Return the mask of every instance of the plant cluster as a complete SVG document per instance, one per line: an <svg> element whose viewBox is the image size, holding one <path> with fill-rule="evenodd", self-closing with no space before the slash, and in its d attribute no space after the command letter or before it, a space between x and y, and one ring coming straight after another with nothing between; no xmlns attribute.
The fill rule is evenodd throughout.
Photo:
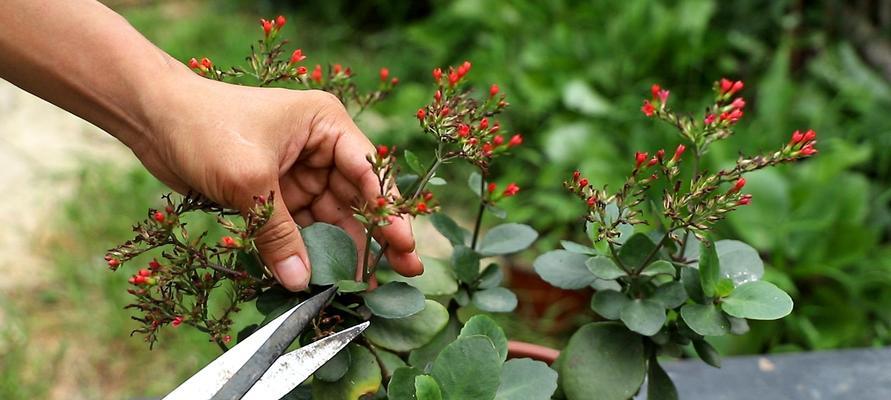
<svg viewBox="0 0 891 400"><path fill-rule="evenodd" d="M740 156L733 167L711 173L699 169L699 161L713 142L732 136L734 125L742 118L746 100L736 96L744 84L723 79L715 83L715 101L701 118L674 112L669 106L669 91L653 84L651 99L644 100L641 110L645 115L674 125L683 141L669 158L664 150L635 153L629 177L619 189L612 192L606 187L597 188L577 171L563 185L586 205L586 230L593 245L564 241L562 249L542 254L534 263L535 270L545 281L563 289L595 288L590 308L606 321L589 323L574 333L557 363L562 394L569 399L586 399L593 393L604 399L627 399L636 394L647 376L649 399L675 399L678 393L657 360L658 355L680 356L690 343L698 356L707 363L719 368L719 354L704 338L731 334L740 335L748 331L747 320L774 320L790 314L793 305L791 298L774 284L761 280L765 268L756 250L741 241L711 239L709 233L715 223L737 208L750 204L752 196L744 193L746 173L816 155L816 133L795 131L789 141L773 152L752 157Z"/></svg>
<svg viewBox="0 0 891 400"><path fill-rule="evenodd" d="M524 142L520 134L504 135L496 117L509 105L497 85L491 85L483 96L475 96L466 79L472 67L470 61L446 70L435 68L433 100L415 113L422 131L430 136L434 145L433 158L426 162L408 149L398 158L395 147L380 146L366 158L378 178L380 195L372 201L355 203L355 218L366 227L366 251L361 255L349 235L339 227L319 222L301 229L313 270L308 291L292 293L277 285L260 261L252 238L271 213L271 195L257 198L256 209L244 216L196 196L188 196L178 204L169 198L165 212L150 210L148 220L136 226L136 238L108 252L106 259L114 270L141 254L159 254L158 260L132 277L135 317L144 327L135 330L153 344L161 327L188 325L204 330L224 349L231 338L231 315L251 301L265 319L238 332L238 341L294 305L329 286L338 286L338 295L298 340L302 345L367 319L372 325L354 342L291 394L291 398L341 399L374 398L408 399L484 399L549 398L556 389L557 375L544 363L527 359L507 360L507 339L501 328L484 312L511 312L517 305L516 295L502 285L502 269L491 258L523 251L539 236L530 226L506 222L483 231L484 214L506 218L498 204L521 190L515 183L499 184L490 177L490 164ZM191 68L207 78L236 82L246 76L254 78L251 84L294 83L303 88L318 88L337 94L345 105L358 107L360 111L379 100L396 84L386 68L380 70L381 88L367 95L358 94L351 69L333 65L326 78L318 65L310 75L300 64L304 56L298 48L288 60L278 34L286 19L260 20L264 35L248 58L250 69L220 69L207 59L188 61ZM435 227L453 246L452 256L445 260L423 257L425 273L408 279L393 272L383 254L385 245L374 241L375 232L395 219L428 216ZM478 169L468 179L470 188L478 197L477 216L471 230L442 213L431 187L448 184L437 174L442 166L463 160ZM219 223L233 234L219 238L190 234L179 216L198 210L218 215ZM211 310L211 296L224 296L222 310Z"/></svg>

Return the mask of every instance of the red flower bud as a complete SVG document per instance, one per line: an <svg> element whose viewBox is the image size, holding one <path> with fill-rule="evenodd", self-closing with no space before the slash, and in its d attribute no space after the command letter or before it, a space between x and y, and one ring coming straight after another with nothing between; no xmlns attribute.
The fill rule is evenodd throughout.
<svg viewBox="0 0 891 400"><path fill-rule="evenodd" d="M163 213L159 211L156 211L153 215L153 219L157 222L159 223L163 223L165 219L165 217Z"/></svg>
<svg viewBox="0 0 891 400"><path fill-rule="evenodd" d="M653 157L647 164L647 166L650 167L656 165L658 162L657 158Z"/></svg>
<svg viewBox="0 0 891 400"><path fill-rule="evenodd" d="M495 146L499 146L503 144L504 140L504 139L502 136L498 135L493 138L492 142Z"/></svg>
<svg viewBox="0 0 891 400"><path fill-rule="evenodd" d="M191 58L188 62L188 66L192 69L198 69L200 66L199 62L194 58Z"/></svg>
<svg viewBox="0 0 891 400"><path fill-rule="evenodd" d="M707 114L704 120L705 125L709 125L713 124L716 118L716 115L714 114Z"/></svg>
<svg viewBox="0 0 891 400"><path fill-rule="evenodd" d="M471 67L471 63L468 61L464 61L464 63L460 66L459 66L457 70L459 77L463 77L464 76L470 71Z"/></svg>
<svg viewBox="0 0 891 400"><path fill-rule="evenodd" d="M680 158L684 152L686 148L684 144L679 144L677 147L675 152L672 158L672 161L675 162L679 161Z"/></svg>
<svg viewBox="0 0 891 400"><path fill-rule="evenodd" d="M589 182L588 179L584 178L583 178L578 182L578 186L580 189L583 188L587 186Z"/></svg>
<svg viewBox="0 0 891 400"><path fill-rule="evenodd" d="M596 199L593 195L586 200L588 207L594 207L596 203Z"/></svg>
<svg viewBox="0 0 891 400"><path fill-rule="evenodd" d="M471 146L475 146L478 142L478 139L475 137L471 137L468 141L468 142Z"/></svg>
<svg viewBox="0 0 891 400"><path fill-rule="evenodd" d="M737 205L742 206L748 205L751 203L752 195L750 194L745 194L737 201Z"/></svg>
<svg viewBox="0 0 891 400"><path fill-rule="evenodd" d="M578 180L580 177L580 171L576 170L573 173L573 181L578 181Z"/></svg>
<svg viewBox="0 0 891 400"><path fill-rule="evenodd" d="M434 95L434 99L437 103L441 101L442 95L441 91L439 90L437 90Z"/></svg>
<svg viewBox="0 0 891 400"><path fill-rule="evenodd" d="M449 115L450 111L449 107L443 107L440 111L440 113L439 113L441 117L445 117Z"/></svg>
<svg viewBox="0 0 891 400"><path fill-rule="evenodd" d="M496 190L497 186L495 183L489 183L487 187L487 191L490 193L492 193Z"/></svg>
<svg viewBox="0 0 891 400"><path fill-rule="evenodd" d="M296 71L298 75L304 75L308 72L306 67L304 66L299 66Z"/></svg>
<svg viewBox="0 0 891 400"><path fill-rule="evenodd" d="M131 279L133 279L133 283L137 285L141 285L145 283L146 283L146 277L142 275L136 275Z"/></svg>
<svg viewBox="0 0 891 400"><path fill-rule="evenodd" d="M517 184L513 183L509 183L503 192L504 197L509 197L514 196L520 191L520 187Z"/></svg>
<svg viewBox="0 0 891 400"><path fill-rule="evenodd" d="M649 100L644 100L643 105L640 110L648 117L654 116L653 115L655 111L655 107L651 104Z"/></svg>
<svg viewBox="0 0 891 400"><path fill-rule="evenodd" d="M790 144L796 144L802 141L804 135L798 130L797 130L793 132L792 137Z"/></svg>
<svg viewBox="0 0 891 400"><path fill-rule="evenodd" d="M205 68L209 69L213 67L213 62L206 57L203 57L201 60L201 65Z"/></svg>
<svg viewBox="0 0 891 400"><path fill-rule="evenodd" d="M383 82L387 81L387 80L389 77L389 72L388 68L384 68L386 67L382 68L381 68L379 72L380 80Z"/></svg>
<svg viewBox="0 0 891 400"><path fill-rule="evenodd" d="M276 17L275 22L276 27L280 29L281 28L286 24L286 19L284 16L280 15Z"/></svg>
<svg viewBox="0 0 891 400"><path fill-rule="evenodd" d="M509 147L515 147L523 143L523 138L521 134L516 134L511 137L511 138L508 144Z"/></svg>
<svg viewBox="0 0 891 400"><path fill-rule="evenodd" d="M639 168L646 160L648 156L648 153L644 152L636 152L635 155L636 168Z"/></svg>
<svg viewBox="0 0 891 400"><path fill-rule="evenodd" d="M449 83L451 86L455 86L458 81L459 81L460 77L456 72L453 71L448 74L448 79Z"/></svg>
<svg viewBox="0 0 891 400"><path fill-rule="evenodd" d="M800 150L800 154L806 156L810 156L817 153L818 152L813 146L813 144L809 144L805 146Z"/></svg>
<svg viewBox="0 0 891 400"><path fill-rule="evenodd" d="M496 122L493 126L489 131L489 133L494 134L500 130L500 124Z"/></svg>
<svg viewBox="0 0 891 400"><path fill-rule="evenodd" d="M138 275L146 277L151 276L151 271L148 270L143 268L138 271Z"/></svg>
<svg viewBox="0 0 891 400"><path fill-rule="evenodd" d="M659 161L663 160L665 152L665 150L663 149L661 149L657 151L655 156Z"/></svg>
<svg viewBox="0 0 891 400"><path fill-rule="evenodd" d="M264 19L260 19L260 23L264 32L264 35L268 37L273 27L273 22Z"/></svg>
<svg viewBox="0 0 891 400"><path fill-rule="evenodd" d="M161 268L161 266L159 262L158 261L153 259L153 260L149 262L149 268L153 271L155 271Z"/></svg>
<svg viewBox="0 0 891 400"><path fill-rule="evenodd" d="M731 93L734 93L738 92L743 89L744 85L745 84L741 81L736 81L731 89Z"/></svg>
<svg viewBox="0 0 891 400"><path fill-rule="evenodd" d="M236 240L230 236L224 236L221 240L220 242L223 247L229 248L233 248L238 247L238 244Z"/></svg>
<svg viewBox="0 0 891 400"><path fill-rule="evenodd" d="M227 344L231 342L231 336L229 335L225 335L222 340L223 340L224 343Z"/></svg>
<svg viewBox="0 0 891 400"><path fill-rule="evenodd" d="M807 143L815 139L816 139L816 132L810 129L803 135L803 142Z"/></svg>
<svg viewBox="0 0 891 400"><path fill-rule="evenodd" d="M651 92L652 96L654 99L658 98L658 95L661 90L662 90L660 85L658 84L653 84L651 87Z"/></svg>
<svg viewBox="0 0 891 400"><path fill-rule="evenodd" d="M443 73L441 69L442 68L435 68L432 73L434 79L437 83L441 80Z"/></svg>
<svg viewBox="0 0 891 400"><path fill-rule="evenodd" d="M422 108L417 111L417 118L422 121L423 121L426 115L426 113L424 109Z"/></svg>
<svg viewBox="0 0 891 400"><path fill-rule="evenodd" d="M725 93L729 91L732 88L733 82L725 78L720 79L720 87L721 93Z"/></svg>
<svg viewBox="0 0 891 400"><path fill-rule="evenodd" d="M470 128L468 125L464 124L459 124L458 129L458 135L463 138L464 138L468 137L470 132Z"/></svg>
<svg viewBox="0 0 891 400"><path fill-rule="evenodd" d="M499 88L497 84L492 84L490 87L490 92L489 90L490 97L495 97L499 92Z"/></svg>
<svg viewBox="0 0 891 400"><path fill-rule="evenodd" d="M426 191L423 195L423 199L428 202L432 200L434 196L432 192L428 191Z"/></svg>
<svg viewBox="0 0 891 400"><path fill-rule="evenodd" d="M318 84L321 84L323 75L321 67L318 63L314 69L310 78Z"/></svg>
<svg viewBox="0 0 891 400"><path fill-rule="evenodd" d="M181 316L177 316L172 320L171 324L173 327L177 327L181 325L183 321L183 317Z"/></svg>
<svg viewBox="0 0 891 400"><path fill-rule="evenodd" d="M395 77L390 80L390 85L395 86L399 83L399 79L396 77Z"/></svg>
<svg viewBox="0 0 891 400"><path fill-rule="evenodd" d="M423 213L427 212L428 208L425 202L419 202L416 206L416 211L419 213Z"/></svg>
<svg viewBox="0 0 891 400"><path fill-rule="evenodd" d="M746 182L747 181L743 178L739 178L735 183L733 187L729 190L729 193L734 193L738 192L745 186Z"/></svg>
<svg viewBox="0 0 891 400"><path fill-rule="evenodd" d="M109 267L114 268L118 267L120 265L120 261L118 259L112 258L107 260L107 263Z"/></svg>
<svg viewBox="0 0 891 400"><path fill-rule="evenodd" d="M490 143L484 143L482 147L482 151L483 155L487 157L491 156L493 149L493 145Z"/></svg>
<svg viewBox="0 0 891 400"><path fill-rule="evenodd" d="M385 145L379 145L377 148L377 154L382 158L387 157L389 154L389 148Z"/></svg>
<svg viewBox="0 0 891 400"><path fill-rule="evenodd" d="M290 64L295 64L307 58L303 54L302 49L296 49L292 54L290 60Z"/></svg>
<svg viewBox="0 0 891 400"><path fill-rule="evenodd" d="M376 203L378 208L381 208L387 205L388 204L388 200L384 197L383 198L382 196L377 198Z"/></svg>
<svg viewBox="0 0 891 400"><path fill-rule="evenodd" d="M737 97L731 104L732 107L736 109L741 109L745 107L746 103L744 99L740 97Z"/></svg>
<svg viewBox="0 0 891 400"><path fill-rule="evenodd" d="M486 117L482 118L479 124L479 129L481 130L485 130L487 129L489 125L489 121L488 118L484 118Z"/></svg>

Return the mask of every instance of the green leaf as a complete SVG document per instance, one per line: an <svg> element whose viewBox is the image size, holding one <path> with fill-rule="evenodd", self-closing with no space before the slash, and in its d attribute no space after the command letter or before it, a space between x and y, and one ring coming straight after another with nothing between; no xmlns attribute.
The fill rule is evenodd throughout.
<svg viewBox="0 0 891 400"><path fill-rule="evenodd" d="M423 375L423 371L412 367L400 367L395 370L387 386L388 398L392 400L417 400L415 381L416 377Z"/></svg>
<svg viewBox="0 0 891 400"><path fill-rule="evenodd" d="M704 340L694 340L693 343L694 348L697 354L703 361L712 366L717 368L721 368L721 359L720 355L717 351L711 344Z"/></svg>
<svg viewBox="0 0 891 400"><path fill-rule="evenodd" d="M536 361L526 358L508 360L502 367L500 384L495 396L495 400L549 400L556 390L558 374L545 363L540 361Z"/></svg>
<svg viewBox="0 0 891 400"><path fill-rule="evenodd" d="M479 253L466 246L458 244L454 247L451 258L452 263L455 269L456 274L459 280L466 283L472 283L476 280L480 273L480 261L481 257Z"/></svg>
<svg viewBox="0 0 891 400"><path fill-rule="evenodd" d="M538 234L534 229L527 225L514 223L508 223L494 227L485 234L480 241L479 246L479 253L486 256L501 255L515 253L523 250L529 247L537 238Z"/></svg>
<svg viewBox="0 0 891 400"><path fill-rule="evenodd" d="M426 300L426 306L421 312L405 318L397 319L373 318L370 326L365 332L364 336L373 343L384 348L399 352L405 352L418 348L431 341L438 332L444 328L449 319L448 312L441 304L431 300Z"/></svg>
<svg viewBox="0 0 891 400"><path fill-rule="evenodd" d="M365 293L361 296L364 298L366 307L377 317L392 319L404 318L421 312L425 307L425 299L423 294L417 289L403 282L389 282L370 292Z"/></svg>
<svg viewBox="0 0 891 400"><path fill-rule="evenodd" d="M560 242L562 247L566 250L575 253L590 255L594 256L598 254L597 250L593 248L574 242L566 240L561 240Z"/></svg>
<svg viewBox="0 0 891 400"><path fill-rule="evenodd" d="M507 359L508 345L508 340L503 330L492 318L485 315L476 315L469 319L460 331L459 338L469 337L476 335L480 335L488 337L497 351L502 362Z"/></svg>
<svg viewBox="0 0 891 400"><path fill-rule="evenodd" d="M360 282L353 280L341 280L336 283L339 293L353 293L362 292L368 289L369 285L364 282Z"/></svg>
<svg viewBox="0 0 891 400"><path fill-rule="evenodd" d="M281 307L292 303L295 305L301 300L298 296L298 294L290 291L281 286L276 285L261 292L258 296L255 304L257 311L264 315L268 315L275 310Z"/></svg>
<svg viewBox="0 0 891 400"><path fill-rule="evenodd" d="M585 264L589 271L597 278L605 280L613 280L627 275L627 273L620 268L609 258L601 256L595 256L586 260Z"/></svg>
<svg viewBox="0 0 891 400"><path fill-rule="evenodd" d="M500 267L496 264L489 264L483 271L479 278L479 282L478 287L481 289L487 289L499 286L502 282L504 277L503 273Z"/></svg>
<svg viewBox="0 0 891 400"><path fill-rule="evenodd" d="M688 298L687 293L682 283L678 281L672 281L657 287L650 299L661 304L667 309L672 309L684 304Z"/></svg>
<svg viewBox="0 0 891 400"><path fill-rule="evenodd" d="M612 320L618 320L620 317L621 311L630 300L625 294L617 291L609 290L601 290L596 292L592 298L591 307L594 311L604 318Z"/></svg>
<svg viewBox="0 0 891 400"><path fill-rule="evenodd" d="M746 243L734 240L720 240L715 245L716 250L720 264L721 276L731 279L736 286L753 281L760 280L764 273L764 265L757 251Z"/></svg>
<svg viewBox="0 0 891 400"><path fill-rule="evenodd" d="M544 280L554 286L565 289L581 289L591 284L596 278L588 269L585 263L589 257L586 255L575 253L564 250L555 250L546 253L540 256L533 262L533 266L537 274Z"/></svg>
<svg viewBox="0 0 891 400"><path fill-rule="evenodd" d="M613 322L595 322L583 326L571 337L565 349L561 354L560 380L562 389L568 399L589 399L596 395L597 400L626 400L632 397L639 389L646 373L646 362L642 338L621 325Z"/></svg>
<svg viewBox="0 0 891 400"><path fill-rule="evenodd" d="M406 367L407 365L400 356L391 352L375 347L372 351L379 361L383 376L386 377L391 377L397 368Z"/></svg>
<svg viewBox="0 0 891 400"><path fill-rule="evenodd" d="M606 290L621 291L622 289L621 285L615 280L610 280L596 279L591 283L590 287L596 291Z"/></svg>
<svg viewBox="0 0 891 400"><path fill-rule="evenodd" d="M344 376L350 367L351 361L349 348L344 348L328 361L313 374L314 378L327 382L336 382Z"/></svg>
<svg viewBox="0 0 891 400"><path fill-rule="evenodd" d="M452 219L444 213L436 213L430 216L430 221L434 228L446 238L454 246L466 244L466 239L470 234L468 231L462 228Z"/></svg>
<svg viewBox="0 0 891 400"><path fill-rule="evenodd" d="M505 219L507 216L507 211L503 209L492 204L487 204L486 206L486 210L490 213L497 218L501 219Z"/></svg>
<svg viewBox="0 0 891 400"><path fill-rule="evenodd" d="M434 378L428 375L420 375L415 378L415 389L418 400L441 400L443 399L441 391L437 383Z"/></svg>
<svg viewBox="0 0 891 400"><path fill-rule="evenodd" d="M664 275L668 275L672 277L676 277L676 270L674 266L669 262L664 260L658 260L651 263L643 269L640 275L649 276Z"/></svg>
<svg viewBox="0 0 891 400"><path fill-rule="evenodd" d="M458 291L453 297L454 301L461 307L467 306L471 301L470 296L467 289L462 287Z"/></svg>
<svg viewBox="0 0 891 400"><path fill-rule="evenodd" d="M731 293L734 289L734 283L731 279L727 278L722 278L718 280L715 288L715 292L717 297L725 297Z"/></svg>
<svg viewBox="0 0 891 400"><path fill-rule="evenodd" d="M508 312L512 311L516 308L518 301L516 295L508 289L503 287L496 287L494 288L481 290L473 293L471 298L474 305L484 311L495 312Z"/></svg>
<svg viewBox="0 0 891 400"><path fill-rule="evenodd" d="M719 308L712 304L703 305L699 304L687 304L681 310L681 316L688 326L696 333L703 336L721 336L727 334L730 328L730 323Z"/></svg>
<svg viewBox="0 0 891 400"><path fill-rule="evenodd" d="M781 318L789 314L793 308L793 302L789 295L771 283L764 281L755 281L742 284L735 289L730 295L723 299L722 308L727 314L740 318L763 320L772 320Z"/></svg>
<svg viewBox="0 0 891 400"><path fill-rule="evenodd" d="M469 175L468 180L468 186L474 194L475 193L478 197L482 196L481 188L482 189L481 183L482 179L481 175L477 172L474 172Z"/></svg>
<svg viewBox="0 0 891 400"><path fill-rule="evenodd" d="M427 173L425 169L418 158L414 153L409 150L404 150L404 159L409 168L413 171L419 175L423 175Z"/></svg>
<svg viewBox="0 0 891 400"><path fill-rule="evenodd" d="M403 193L407 193L418 180L420 176L413 174L407 174L398 176L396 181L398 190Z"/></svg>
<svg viewBox="0 0 891 400"><path fill-rule="evenodd" d="M619 258L626 267L636 270L640 268L643 263L656 247L656 246L646 234L638 233L630 237L621 247L619 251Z"/></svg>
<svg viewBox="0 0 891 400"><path fill-rule="evenodd" d="M742 335L748 332L750 328L746 319L729 316L726 316L730 322L730 333L734 335Z"/></svg>
<svg viewBox="0 0 891 400"><path fill-rule="evenodd" d="M429 185L438 186L442 186L447 184L446 180L440 177L434 176L429 179L428 182Z"/></svg>
<svg viewBox="0 0 891 400"><path fill-rule="evenodd" d="M700 274L698 269L690 267L681 267L681 280L689 297L693 300L700 303L704 302L704 296L701 284Z"/></svg>
<svg viewBox="0 0 891 400"><path fill-rule="evenodd" d="M718 259L714 244L703 241L700 247L700 254L699 267L700 281L704 297L711 298L715 296L716 288L717 283L720 277L720 268Z"/></svg>
<svg viewBox="0 0 891 400"><path fill-rule="evenodd" d="M620 320L631 330L646 336L651 336L657 333L662 327L666 320L666 313L661 303L647 299L634 299L627 303L622 309L620 313Z"/></svg>
<svg viewBox="0 0 891 400"><path fill-rule="evenodd" d="M444 348L436 358L431 369L431 374L440 384L443 391L443 399L448 400L493 399L498 388L502 363L498 354L489 338L481 335L475 335L458 339Z"/></svg>
<svg viewBox="0 0 891 400"><path fill-rule="evenodd" d="M447 324L445 328L438 332L431 341L419 348L411 351L408 358L409 364L415 367L427 370L428 365L432 362L445 346L457 339L461 326L457 319L452 318Z"/></svg>
<svg viewBox="0 0 891 400"><path fill-rule="evenodd" d="M301 231L312 268L310 283L314 285L332 285L341 280L354 280L356 276L356 270L358 258L356 247L349 235L341 228L325 223L314 223Z"/></svg>
<svg viewBox="0 0 891 400"><path fill-rule="evenodd" d="M671 379L660 365L655 357L651 357L649 364L647 395L647 400L678 400L678 395L677 390Z"/></svg>
<svg viewBox="0 0 891 400"><path fill-rule="evenodd" d="M392 271L379 270L377 274L380 282L389 282L393 281L404 282L418 289L426 296L446 296L455 294L458 289L458 284L453 271L448 262L438 259L421 256L421 259L424 265L424 270L423 274L413 277L405 277Z"/></svg>
<svg viewBox="0 0 891 400"><path fill-rule="evenodd" d="M314 399L339 400L353 400L377 393L380 388L382 378L380 368L375 358L367 348L354 344L348 346L350 357L350 363L349 368L342 378L334 382L327 382L317 379L312 381L312 393Z"/></svg>
<svg viewBox="0 0 891 400"><path fill-rule="evenodd" d="M237 252L238 262L243 265L248 274L256 278L263 279L265 275L265 270L264 266L255 252L248 252L241 250Z"/></svg>

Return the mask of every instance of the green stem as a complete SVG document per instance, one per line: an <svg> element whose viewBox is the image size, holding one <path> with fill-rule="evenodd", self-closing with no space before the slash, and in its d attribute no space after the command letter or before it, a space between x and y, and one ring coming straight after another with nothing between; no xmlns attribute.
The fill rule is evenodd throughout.
<svg viewBox="0 0 891 400"><path fill-rule="evenodd" d="M374 228L373 226L366 229L366 236L365 247L363 256L362 277L362 282L367 282L373 273L373 266L370 266L369 263L371 256L371 245L373 234ZM383 250L380 252L383 253Z"/></svg>
<svg viewBox="0 0 891 400"><path fill-rule="evenodd" d="M608 246L609 250L614 262L625 272L630 274L631 271L627 268L619 257L617 252L616 252L615 248L611 242L607 241Z"/></svg>
<svg viewBox="0 0 891 400"><path fill-rule="evenodd" d="M486 182L487 174L483 171L481 171L480 188L480 203L475 223L474 228L471 245L471 249L475 250L478 242L480 229L485 211L486 201L485 197L486 193Z"/></svg>
<svg viewBox="0 0 891 400"><path fill-rule="evenodd" d="M683 258L688 242L688 238L690 234L689 229L685 228L679 252L676 256L676 258L681 259ZM700 164L700 156L699 151L697 146L694 150L694 162L693 179L695 179L699 172Z"/></svg>
<svg viewBox="0 0 891 400"><path fill-rule="evenodd" d="M644 260L640 266L635 271L642 271L645 266L657 255L659 250L663 247L666 241L668 240L673 229L671 229L664 234L662 238Z"/></svg>

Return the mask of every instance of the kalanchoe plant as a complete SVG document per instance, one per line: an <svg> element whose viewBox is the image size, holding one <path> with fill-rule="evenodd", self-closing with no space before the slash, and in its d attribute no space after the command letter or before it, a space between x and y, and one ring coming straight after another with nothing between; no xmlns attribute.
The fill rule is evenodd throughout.
<svg viewBox="0 0 891 400"><path fill-rule="evenodd" d="M562 396L571 400L592 398L624 400L637 394L646 376L649 399L677 399L677 391L657 360L657 356L679 356L689 344L702 360L719 368L720 356L704 337L743 334L748 330L747 319L770 320L782 318L792 311L792 299L775 285L761 280L765 268L756 250L742 242L733 240L711 240L709 232L713 225L735 209L750 204L752 196L744 193L746 173L778 164L796 161L816 154L814 131L794 132L790 141L775 151L752 157L741 156L733 167L712 173L700 169L700 159L711 143L733 135L733 126L742 118L745 101L737 95L744 83L723 79L715 84L715 100L701 119L673 112L668 105L669 91L653 84L651 99L643 100L642 113L675 126L683 140L670 155L660 149L651 154L638 151L630 162L630 176L616 192L596 186L577 171L565 183L566 188L586 204L586 230L593 246L565 241L562 249L543 254L534 263L535 270L547 282L565 289L595 288L596 292L591 301L592 310L607 321L586 324L573 335L557 362Z"/></svg>
<svg viewBox="0 0 891 400"><path fill-rule="evenodd" d="M259 258L252 238L272 213L272 194L256 198L257 206L247 215L224 209L198 196L187 196L178 204L168 197L165 211L150 210L148 220L136 226L136 238L108 252L107 263L114 270L141 254L156 255L156 259L130 279L139 328L134 331L155 344L159 328L189 325L204 331L225 350L232 337L232 314L251 301L264 318L235 335L238 341L299 302L329 286L338 286L339 294L298 341L304 344L365 320L373 322L364 335L316 372L310 382L297 388L290 398L342 399L373 398L410 399L548 399L557 388L557 375L545 363L524 359L507 361L507 338L499 326L484 312L512 312L518 298L503 286L500 266L482 260L523 251L539 235L527 225L504 223L483 232L483 217L487 212L504 219L506 213L496 204L519 193L517 184L500 185L491 179L488 166L497 158L510 154L523 140L521 134L501 135L501 126L494 118L509 105L495 84L479 99L467 86L466 77L472 67L469 61L459 66L433 72L435 91L432 102L416 112L420 127L435 141L434 158L426 163L409 150L398 158L396 148L382 145L366 157L379 182L380 195L372 202L355 201L355 218L363 224L366 235L363 255L344 229L319 222L301 229L312 267L309 290L293 294L277 284ZM326 90L337 95L345 105L363 110L384 97L397 83L386 68L380 70L379 90L362 95L351 81L353 71L334 63L325 75L318 64L310 74L300 63L305 57L299 48L286 60L283 42L278 35L285 18L261 21L263 36L247 59L251 68L218 69L209 59L188 61L193 70L208 78L264 86L274 83ZM418 277L401 277L389 267L383 248L374 241L377 231L397 218L427 217L454 247L449 260L422 257L426 271ZM447 184L437 173L443 165L464 160L479 170L469 177L470 186L480 199L472 232L442 213L430 186ZM232 233L219 238L190 234L180 217L196 210L218 215L219 224ZM221 310L212 309L211 297L225 297ZM465 321L459 320L458 311L463 308L476 315ZM412 173L401 174L400 159Z"/></svg>

